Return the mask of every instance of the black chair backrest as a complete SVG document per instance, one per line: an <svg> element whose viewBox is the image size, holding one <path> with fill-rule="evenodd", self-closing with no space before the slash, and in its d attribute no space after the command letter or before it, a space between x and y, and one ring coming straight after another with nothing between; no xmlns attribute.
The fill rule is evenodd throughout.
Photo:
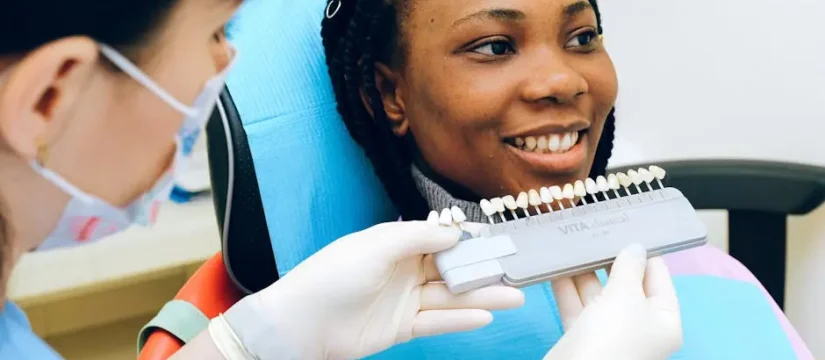
<svg viewBox="0 0 825 360"><path fill-rule="evenodd" d="M805 215L817 208L825 201L825 168L798 164L749 160L689 160L656 163L667 170L666 184L682 191L696 209L728 210L728 231L729 253L751 271L776 301L780 308L784 307L787 237L787 215ZM611 171L624 171L646 166L650 164L637 164L611 169Z"/></svg>
<svg viewBox="0 0 825 360"><path fill-rule="evenodd" d="M209 120L206 127L208 152L213 193L213 200L222 241L223 260L231 277L238 286L248 293L258 292L278 280L278 272L272 248L255 169L246 134L240 116L227 88L220 96L218 105Z"/></svg>

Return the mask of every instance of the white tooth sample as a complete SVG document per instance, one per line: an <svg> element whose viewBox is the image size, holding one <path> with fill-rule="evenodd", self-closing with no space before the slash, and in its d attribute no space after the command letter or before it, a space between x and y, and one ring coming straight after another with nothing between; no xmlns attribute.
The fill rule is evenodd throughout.
<svg viewBox="0 0 825 360"><path fill-rule="evenodd" d="M542 204L542 199L538 191L534 190L536 189L530 189L528 193L528 199L529 205L534 206L538 206Z"/></svg>
<svg viewBox="0 0 825 360"><path fill-rule="evenodd" d="M537 144L537 140L536 138L532 136L528 136L525 140L525 148L528 150L533 150L536 148Z"/></svg>
<svg viewBox="0 0 825 360"><path fill-rule="evenodd" d="M607 192L610 188L608 181L605 177L601 175L597 177L596 182L599 191L603 192Z"/></svg>
<svg viewBox="0 0 825 360"><path fill-rule="evenodd" d="M561 200L567 198L565 197L563 189L559 186L553 186L549 188L550 192L555 200ZM571 189L572 191L572 186Z"/></svg>
<svg viewBox="0 0 825 360"><path fill-rule="evenodd" d="M659 180L663 180L664 179L666 175L666 171L662 168L654 165L649 167L650 172L654 175L655 178Z"/></svg>
<svg viewBox="0 0 825 360"><path fill-rule="evenodd" d="M648 169L640 168L638 171L644 182L648 185L649 189L653 190L652 189L651 184L655 179L653 175Z"/></svg>
<svg viewBox="0 0 825 360"><path fill-rule="evenodd" d="M494 209L497 213L503 213L506 209L503 200L500 198L496 197L496 198L489 199Z"/></svg>
<svg viewBox="0 0 825 360"><path fill-rule="evenodd" d="M525 144L524 138L518 137L516 138L515 138L514 142L516 146L516 147L520 148L524 146Z"/></svg>
<svg viewBox="0 0 825 360"><path fill-rule="evenodd" d="M665 178L666 174L666 171L662 168L654 165L649 167L650 172L652 173L655 178L658 185L663 189L664 187L661 181Z"/></svg>
<svg viewBox="0 0 825 360"><path fill-rule="evenodd" d="M453 222L452 213L451 215L450 209L443 209L440 215L439 222L442 225L451 225Z"/></svg>
<svg viewBox="0 0 825 360"><path fill-rule="evenodd" d="M452 206L450 209L451 214L454 222L459 224L465 222L467 219L465 214L460 208L456 206Z"/></svg>
<svg viewBox="0 0 825 360"><path fill-rule="evenodd" d="M515 198L511 195L507 195L507 196L502 197L503 202L506 208L510 210L514 210L518 208Z"/></svg>
<svg viewBox="0 0 825 360"><path fill-rule="evenodd" d="M517 206L522 209L527 209L529 205L529 198L527 193L525 192L520 192L517 198L516 199Z"/></svg>
<svg viewBox="0 0 825 360"><path fill-rule="evenodd" d="M588 194L594 195L598 193L599 192L599 188L596 182L596 181L591 178L587 178L585 181L585 186Z"/></svg>
<svg viewBox="0 0 825 360"><path fill-rule="evenodd" d="M610 189L616 190L620 188L620 183L618 178L616 174L612 173L608 175L607 179Z"/></svg>
<svg viewBox="0 0 825 360"><path fill-rule="evenodd" d="M569 184L565 184L562 190L563 197L566 199L571 200L575 198L575 192L574 187L573 185L568 183Z"/></svg>
<svg viewBox="0 0 825 360"><path fill-rule="evenodd" d="M431 211L428 216L426 221L428 225L434 226L438 226L439 224L439 213L436 211Z"/></svg>
<svg viewBox="0 0 825 360"><path fill-rule="evenodd" d="M490 201L486 199L482 199L480 202L480 206L484 214L488 217L488 221L492 224L494 224L493 216L497 213L494 207Z"/></svg>
<svg viewBox="0 0 825 360"><path fill-rule="evenodd" d="M553 202L554 198L549 188L545 187L541 187L539 194L540 192L541 201L546 204L549 204Z"/></svg>
<svg viewBox="0 0 825 360"><path fill-rule="evenodd" d="M559 135L555 134L553 134L549 136L548 147L551 152L555 152L560 150L561 139Z"/></svg>
<svg viewBox="0 0 825 360"><path fill-rule="evenodd" d="M579 197L583 197L587 195L586 187L583 181L579 180L577 180L574 184L574 191L575 195Z"/></svg>
<svg viewBox="0 0 825 360"><path fill-rule="evenodd" d="M620 183L625 190L628 195L632 194L631 193L629 188L633 183L632 179L627 175L621 172L620 171L617 175L618 178Z"/></svg>
<svg viewBox="0 0 825 360"><path fill-rule="evenodd" d="M537 148L544 151L548 150L548 141L546 137L544 136L540 136L537 141Z"/></svg>
<svg viewBox="0 0 825 360"><path fill-rule="evenodd" d="M641 183L642 182L641 178L636 170L631 169L627 171L627 176L629 176L632 181L632 183L637 185Z"/></svg>
<svg viewBox="0 0 825 360"><path fill-rule="evenodd" d="M572 146L571 140L572 141L571 137L569 133L568 133L563 136L563 137L561 141L561 150L564 151L569 150Z"/></svg>

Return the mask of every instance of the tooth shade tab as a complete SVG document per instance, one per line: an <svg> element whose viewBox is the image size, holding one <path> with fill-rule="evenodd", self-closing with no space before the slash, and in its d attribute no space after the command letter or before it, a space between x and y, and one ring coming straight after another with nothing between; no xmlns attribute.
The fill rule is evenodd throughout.
<svg viewBox="0 0 825 360"><path fill-rule="evenodd" d="M528 201L529 205L534 206L538 206L542 204L542 200L540 195L538 191L531 189L528 193Z"/></svg>
<svg viewBox="0 0 825 360"><path fill-rule="evenodd" d="M652 173L655 178L659 180L663 180L664 179L666 175L666 171L662 168L654 165L649 167L650 172Z"/></svg>
<svg viewBox="0 0 825 360"><path fill-rule="evenodd" d="M591 178L587 178L585 181L585 187L587 191L588 194L594 195L598 193L599 192L599 188L596 182L596 181Z"/></svg>
<svg viewBox="0 0 825 360"><path fill-rule="evenodd" d="M621 172L620 171L617 175L619 183L624 187L626 188L632 185L633 183L631 178L627 175Z"/></svg>
<svg viewBox="0 0 825 360"><path fill-rule="evenodd" d="M439 213L436 211L431 211L428 216L426 221L428 225L435 226L439 225Z"/></svg>
<svg viewBox="0 0 825 360"><path fill-rule="evenodd" d="M480 206L484 214L489 217L495 215L496 211L493 205L490 201L486 199L482 199L480 202Z"/></svg>
<svg viewBox="0 0 825 360"><path fill-rule="evenodd" d="M502 199L497 197L497 198L490 199L490 201L493 206L493 207L497 213L503 213L506 209L504 203Z"/></svg>
<svg viewBox="0 0 825 360"><path fill-rule="evenodd" d="M585 185L583 181L579 180L574 183L574 191L575 195L579 197L583 197L587 195L587 193Z"/></svg>
<svg viewBox="0 0 825 360"><path fill-rule="evenodd" d="M453 221L456 223L461 223L466 222L467 218L465 214L460 208L456 206L451 206L450 211L452 215Z"/></svg>
<svg viewBox="0 0 825 360"><path fill-rule="evenodd" d="M644 182L649 184L653 182L655 179L654 175L647 169L641 168L639 170L639 174L640 174Z"/></svg>
<svg viewBox="0 0 825 360"><path fill-rule="evenodd" d="M519 208L524 209L528 208L529 204L529 198L527 193L525 192L520 192L516 200L516 203Z"/></svg>
<svg viewBox="0 0 825 360"><path fill-rule="evenodd" d="M566 199L571 199L575 198L575 194L574 187L573 185L568 183L569 184L565 184L562 190L563 198Z"/></svg>
<svg viewBox="0 0 825 360"><path fill-rule="evenodd" d="M642 183L643 182L642 178L639 173L635 170L631 169L632 170L628 170L627 175L631 178L632 182L634 185L638 185Z"/></svg>
<svg viewBox="0 0 825 360"><path fill-rule="evenodd" d="M603 192L607 192L610 188L608 181L605 177L601 175L597 177L596 182L599 191Z"/></svg>
<svg viewBox="0 0 825 360"><path fill-rule="evenodd" d="M620 182L616 174L609 174L607 178L609 188L615 190L616 190L620 188Z"/></svg>
<svg viewBox="0 0 825 360"><path fill-rule="evenodd" d="M550 189L546 187L542 187L540 190L540 194L541 200L543 203L548 204L552 203L554 201L554 197Z"/></svg>
<svg viewBox="0 0 825 360"><path fill-rule="evenodd" d="M512 210L516 210L518 207L515 198L511 195L507 195L502 198L504 204L507 209Z"/></svg>
<svg viewBox="0 0 825 360"><path fill-rule="evenodd" d="M451 225L453 222L452 213L451 215L450 209L443 209L440 215L439 222L442 225Z"/></svg>

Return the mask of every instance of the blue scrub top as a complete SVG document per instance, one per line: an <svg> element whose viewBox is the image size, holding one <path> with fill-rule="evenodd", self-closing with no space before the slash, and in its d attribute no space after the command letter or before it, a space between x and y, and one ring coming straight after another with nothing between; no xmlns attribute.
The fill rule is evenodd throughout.
<svg viewBox="0 0 825 360"><path fill-rule="evenodd" d="M27 318L21 309L11 302L7 301L0 315L0 359L29 360L51 360L62 359L56 352L33 332Z"/></svg>

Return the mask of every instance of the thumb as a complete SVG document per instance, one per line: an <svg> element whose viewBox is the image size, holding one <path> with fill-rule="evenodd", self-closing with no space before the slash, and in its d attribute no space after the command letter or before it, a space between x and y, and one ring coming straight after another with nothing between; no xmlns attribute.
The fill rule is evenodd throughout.
<svg viewBox="0 0 825 360"><path fill-rule="evenodd" d="M644 247L639 244L632 244L621 251L614 262L612 266L611 272L604 290L606 292L614 292L620 289L625 291L629 289L642 291L643 287L643 283L647 261L647 252Z"/></svg>
<svg viewBox="0 0 825 360"><path fill-rule="evenodd" d="M422 221L404 221L385 224L379 228L381 241L380 242L383 246L391 261L399 261L411 256L431 254L448 249L455 245L460 240L461 232L457 227L450 227L430 225Z"/></svg>

